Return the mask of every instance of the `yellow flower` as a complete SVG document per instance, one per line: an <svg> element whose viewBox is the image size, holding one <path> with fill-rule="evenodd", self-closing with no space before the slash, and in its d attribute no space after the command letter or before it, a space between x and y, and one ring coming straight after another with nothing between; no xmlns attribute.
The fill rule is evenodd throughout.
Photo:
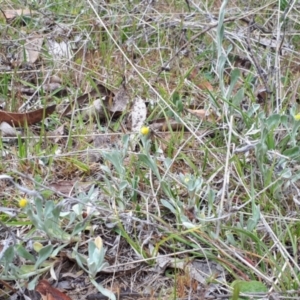
<svg viewBox="0 0 300 300"><path fill-rule="evenodd" d="M294 118L297 122L298 121L300 120L300 113L299 113L295 115Z"/></svg>
<svg viewBox="0 0 300 300"><path fill-rule="evenodd" d="M26 207L28 203L28 200L24 198L21 198L19 201L19 206L22 208Z"/></svg>
<svg viewBox="0 0 300 300"><path fill-rule="evenodd" d="M150 130L149 127L143 126L140 130L140 131L142 135L146 135L149 134Z"/></svg>
<svg viewBox="0 0 300 300"><path fill-rule="evenodd" d="M188 176L187 175L184 179L184 182L187 183L190 181L190 177Z"/></svg>

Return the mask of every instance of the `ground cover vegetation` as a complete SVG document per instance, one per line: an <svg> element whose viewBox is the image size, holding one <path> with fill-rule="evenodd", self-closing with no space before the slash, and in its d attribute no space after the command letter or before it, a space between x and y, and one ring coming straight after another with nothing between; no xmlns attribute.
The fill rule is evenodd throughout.
<svg viewBox="0 0 300 300"><path fill-rule="evenodd" d="M45 300L110 299L297 299L300 290L299 243L300 228L299 209L300 149L298 131L300 124L299 92L300 8L298 1L187 0L145 1L42 0L38 1L2 0L0 7L0 150L0 299L41 299Z"/></svg>

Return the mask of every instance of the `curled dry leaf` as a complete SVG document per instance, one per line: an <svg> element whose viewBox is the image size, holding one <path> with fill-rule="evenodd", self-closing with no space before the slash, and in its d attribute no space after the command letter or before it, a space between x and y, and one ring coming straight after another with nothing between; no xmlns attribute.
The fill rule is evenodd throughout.
<svg viewBox="0 0 300 300"><path fill-rule="evenodd" d="M202 78L202 76L199 76L200 71L201 72L199 69L199 67L195 67L191 72L189 77L190 79L196 86L202 90L211 91L213 91L213 87L209 81Z"/></svg>
<svg viewBox="0 0 300 300"><path fill-rule="evenodd" d="M62 80L59 76L55 75L52 75L50 78L50 83L53 83L62 84Z"/></svg>
<svg viewBox="0 0 300 300"><path fill-rule="evenodd" d="M72 60L72 56L73 56L71 45L71 41L64 41L57 42L53 39L49 38L51 39L47 39L47 45L49 54L51 55L53 60L56 64L60 64L60 62L63 66L65 64L64 62L65 60L69 61Z"/></svg>
<svg viewBox="0 0 300 300"><path fill-rule="evenodd" d="M79 107L89 102L90 98L96 97L100 95L101 94L105 96L105 100L102 102L108 102L109 99L113 97L114 97L114 93L112 92L102 84L98 84L96 87L96 89L94 89L90 92L82 95L76 99L75 98L74 103L70 103L65 109L62 113L62 116L66 116L67 115L71 112L73 107Z"/></svg>
<svg viewBox="0 0 300 300"><path fill-rule="evenodd" d="M57 289L51 286L48 281L43 279L44 280L40 280L35 290L41 294L43 300L72 300L71 298Z"/></svg>
<svg viewBox="0 0 300 300"><path fill-rule="evenodd" d="M119 89L114 98L113 97L111 102L110 100L109 103L108 110L113 113L122 112L125 110L130 99L124 82Z"/></svg>
<svg viewBox="0 0 300 300"><path fill-rule="evenodd" d="M47 135L49 137L54 137L54 141L55 143L59 143L64 137L65 134L67 134L67 132L65 132L66 127L66 123L64 123L58 127L53 131L52 132L48 132Z"/></svg>
<svg viewBox="0 0 300 300"><path fill-rule="evenodd" d="M258 103L264 103L262 104L266 103L266 102L268 98L268 94L265 88L262 88L258 90L256 94L257 95Z"/></svg>
<svg viewBox="0 0 300 300"><path fill-rule="evenodd" d="M104 112L111 113L115 117L119 116L126 108L129 102L130 98L127 92L126 88L123 83L116 94L115 94L110 90L103 85L99 83L96 88L89 93L84 94L76 99L74 102L69 104L62 113L61 116L63 117L67 115L71 112L74 107L80 109L82 114L83 118L97 116L101 118L107 114ZM91 102L92 98L94 98L93 104L87 107L83 108L83 105ZM99 99L100 95L104 96L104 99Z"/></svg>
<svg viewBox="0 0 300 300"><path fill-rule="evenodd" d="M97 116L101 118L105 116L105 112L112 113L116 117L125 110L128 104L130 99L127 92L126 88L123 83L116 94L115 94L107 88L101 84L98 84L95 89L88 93L84 94L76 99L74 102L69 104L62 113L62 116L66 116L71 112L74 107L79 108L82 113L84 118L87 117ZM93 105L83 108L84 104L90 103L92 99L90 98L94 98ZM95 99L98 97L102 95L106 98L102 99Z"/></svg>
<svg viewBox="0 0 300 300"><path fill-rule="evenodd" d="M10 20L18 16L29 16L33 14L33 13L34 12L27 8L23 9L7 10L3 10L4 16L7 20Z"/></svg>
<svg viewBox="0 0 300 300"><path fill-rule="evenodd" d="M158 256L155 268L157 272L161 273L165 272L166 268L174 268L183 270L186 273L188 273L190 278L195 279L198 283L204 284L210 276L214 275L218 278L219 282L224 282L226 273L224 269L221 265L214 262L210 262L198 260L194 260L189 262L183 261L179 262L176 259L169 257Z"/></svg>
<svg viewBox="0 0 300 300"><path fill-rule="evenodd" d="M49 84L44 84L42 87L44 92L51 93L49 92L54 92L56 90L61 89L66 95L66 90L61 88L61 85L58 83L47 83ZM31 95L37 92L36 88L28 87L22 87L20 88L16 88L17 91L24 94L29 95Z"/></svg>
<svg viewBox="0 0 300 300"><path fill-rule="evenodd" d="M196 85L202 90L204 90L213 91L213 87L210 83L209 81L201 81Z"/></svg>
<svg viewBox="0 0 300 300"><path fill-rule="evenodd" d="M19 54L19 58L21 62L24 61L31 63L35 63L39 57L41 51L42 45L44 41L44 37L40 35L34 35L36 36L32 36L27 39L25 45L24 44L25 52L24 49L21 49ZM26 57L23 56L27 55L26 56Z"/></svg>
<svg viewBox="0 0 300 300"><path fill-rule="evenodd" d="M213 112L203 109L194 110L190 109L187 109L187 111L201 120L211 122L215 122L217 118L217 116L213 114Z"/></svg>
<svg viewBox="0 0 300 300"><path fill-rule="evenodd" d="M68 195L72 193L72 191L79 191L81 192L86 191L91 187L92 183L93 182L80 182L76 180L69 180L71 181L66 180L63 180L59 181L49 184L49 188L53 189L61 193Z"/></svg>
<svg viewBox="0 0 300 300"><path fill-rule="evenodd" d="M134 101L131 111L131 117L132 123L131 130L134 132L139 132L142 127L143 126L147 116L147 108L144 100L140 98L136 98Z"/></svg>
<svg viewBox="0 0 300 300"><path fill-rule="evenodd" d="M59 83L46 83L48 84L44 84L43 87L44 92L52 92L56 90L61 88L61 84Z"/></svg>
<svg viewBox="0 0 300 300"><path fill-rule="evenodd" d="M0 130L2 134L3 137L9 137L7 136L11 137L15 137L19 134L18 133L15 128L10 125L9 124L5 122L1 122L0 126Z"/></svg>
<svg viewBox="0 0 300 300"><path fill-rule="evenodd" d="M18 127L22 127L26 125L31 125L37 123L41 121L45 118L47 117L55 111L56 105L52 105L44 109L44 108L39 109L34 111L23 113L13 113L1 110L0 111L0 122L5 122L13 126Z"/></svg>
<svg viewBox="0 0 300 300"><path fill-rule="evenodd" d="M184 125L183 125L175 120L176 119L168 118L170 119L163 118L159 119L153 120L149 127L153 131L159 131L163 132L170 131L170 129L173 131L182 131L183 127L185 129Z"/></svg>

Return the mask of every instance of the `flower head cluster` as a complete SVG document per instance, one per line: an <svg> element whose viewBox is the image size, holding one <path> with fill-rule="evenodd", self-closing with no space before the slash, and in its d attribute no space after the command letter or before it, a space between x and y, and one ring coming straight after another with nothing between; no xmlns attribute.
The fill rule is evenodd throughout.
<svg viewBox="0 0 300 300"><path fill-rule="evenodd" d="M28 200L24 198L21 198L19 201L19 206L22 208L26 207L28 203Z"/></svg>
<svg viewBox="0 0 300 300"><path fill-rule="evenodd" d="M141 134L144 135L148 135L150 131L149 127L143 126L140 130Z"/></svg>

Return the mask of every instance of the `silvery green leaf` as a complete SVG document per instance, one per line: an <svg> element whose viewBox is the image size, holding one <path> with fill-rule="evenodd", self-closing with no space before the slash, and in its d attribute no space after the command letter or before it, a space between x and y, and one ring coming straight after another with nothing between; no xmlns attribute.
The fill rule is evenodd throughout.
<svg viewBox="0 0 300 300"><path fill-rule="evenodd" d="M73 238L80 233L85 230L85 229L87 225L87 223L84 219L84 221L77 223L74 228L71 235Z"/></svg>
<svg viewBox="0 0 300 300"><path fill-rule="evenodd" d="M49 258L53 251L53 247L52 245L48 245L44 247L38 252L38 258L35 264L35 265L36 270L40 265L42 263L47 259Z"/></svg>
<svg viewBox="0 0 300 300"><path fill-rule="evenodd" d="M116 300L116 298L114 294L114 293L107 289L106 289L95 281L93 278L90 278L91 283L97 288L100 293L107 297L111 300Z"/></svg>
<svg viewBox="0 0 300 300"><path fill-rule="evenodd" d="M140 161L147 165L160 180L160 174L158 170L156 162L152 159L153 158L149 156L151 155L141 154L138 156Z"/></svg>
<svg viewBox="0 0 300 300"><path fill-rule="evenodd" d="M85 266L83 265L87 263L87 259L84 256L77 252L77 246L73 249L72 256L73 257L74 257L77 263L82 269L88 273L88 270L84 267Z"/></svg>
<svg viewBox="0 0 300 300"><path fill-rule="evenodd" d="M44 216L43 216L45 219L53 216L54 215L53 212L55 209L55 207L53 201L47 201L45 205L44 214L43 212ZM58 220L59 216L59 214L57 217Z"/></svg>
<svg viewBox="0 0 300 300"><path fill-rule="evenodd" d="M65 243L67 244L64 244L60 246L55 249L54 250L51 255L51 257L56 257L58 255L61 250L69 245L69 243Z"/></svg>
<svg viewBox="0 0 300 300"><path fill-rule="evenodd" d="M186 227L188 229L196 228L200 226L198 224L196 227L196 225L190 222L182 222L182 225Z"/></svg>
<svg viewBox="0 0 300 300"><path fill-rule="evenodd" d="M97 267L95 262L90 262L88 258L88 266L89 274L93 277L95 277L97 273Z"/></svg>
<svg viewBox="0 0 300 300"><path fill-rule="evenodd" d="M233 69L230 75L231 79L230 77L230 85L226 96L228 97L226 98L230 98L233 90L240 76L240 72L239 69Z"/></svg>
<svg viewBox="0 0 300 300"><path fill-rule="evenodd" d="M163 199L159 200L161 201L162 205L169 209L172 213L176 215L176 210L172 204L168 201Z"/></svg>
<svg viewBox="0 0 300 300"><path fill-rule="evenodd" d="M24 248L23 245L19 244L18 244L16 248L16 251L19 256L24 258L34 263L35 261L35 257Z"/></svg>

